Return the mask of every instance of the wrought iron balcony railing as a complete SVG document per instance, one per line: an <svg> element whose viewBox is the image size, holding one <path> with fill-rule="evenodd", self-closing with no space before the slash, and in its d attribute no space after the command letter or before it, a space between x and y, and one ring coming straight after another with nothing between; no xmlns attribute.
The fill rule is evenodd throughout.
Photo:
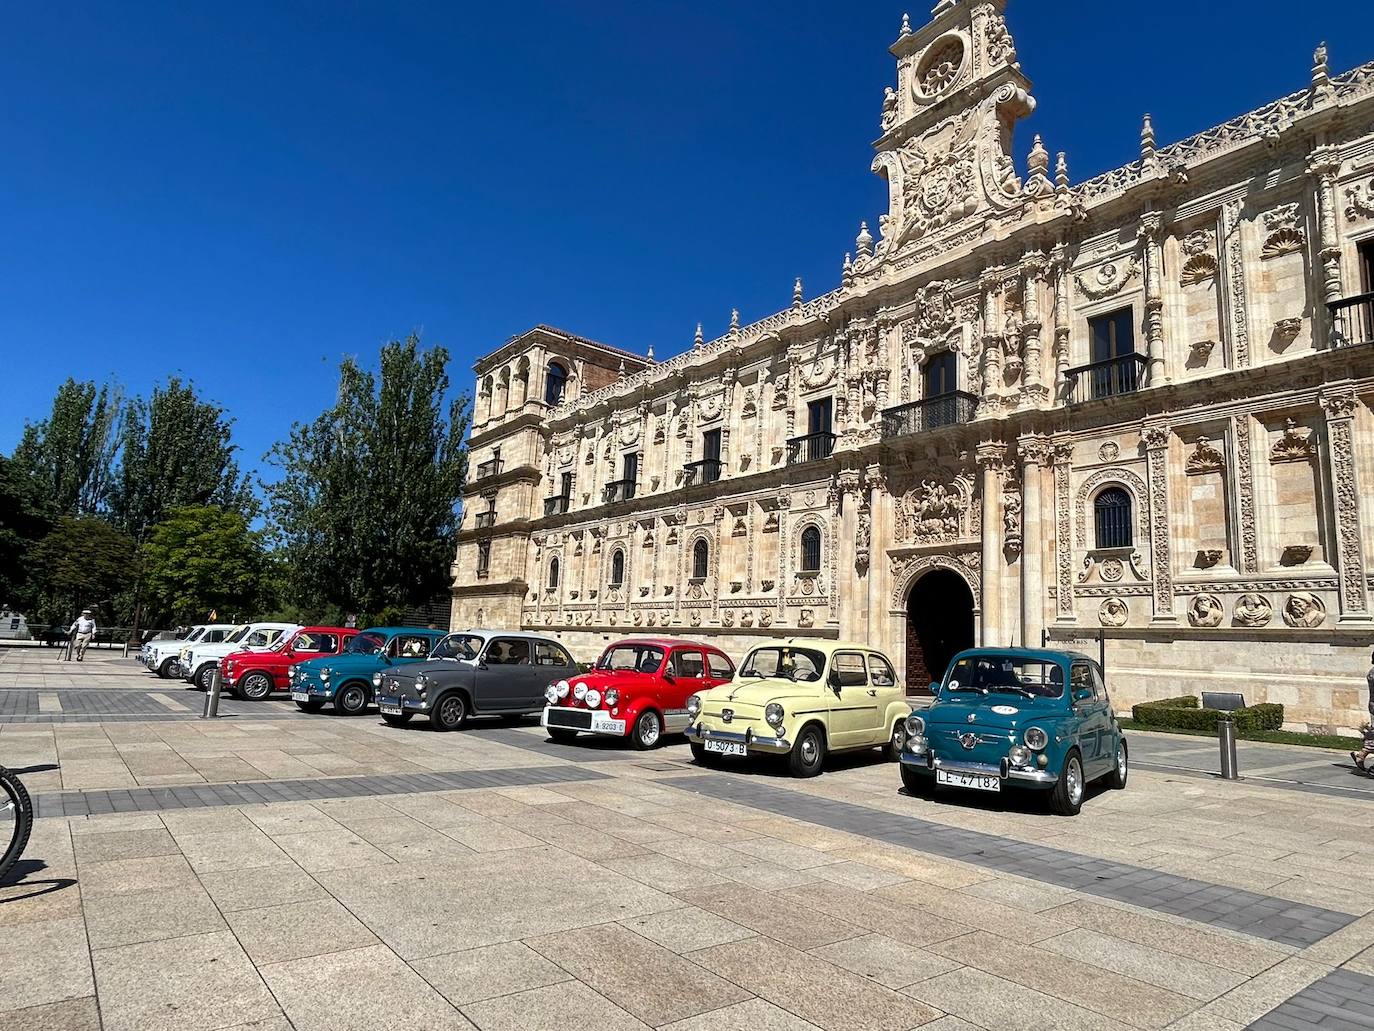
<svg viewBox="0 0 1374 1031"><path fill-rule="evenodd" d="M1333 347L1343 347L1374 342L1374 291L1343 299L1328 305L1331 322L1331 338Z"/></svg>
<svg viewBox="0 0 1374 1031"><path fill-rule="evenodd" d="M475 526L480 529L494 527L496 520L496 512L492 510L477 513L475 519Z"/></svg>
<svg viewBox="0 0 1374 1031"><path fill-rule="evenodd" d="M498 458L494 458L477 466L477 471L476 478L480 480L492 476L499 474L502 470L504 462Z"/></svg>
<svg viewBox="0 0 1374 1031"><path fill-rule="evenodd" d="M1148 358L1138 353L1132 353L1066 370L1068 387L1067 402L1073 404L1131 393L1146 385L1148 377Z"/></svg>
<svg viewBox="0 0 1374 1031"><path fill-rule="evenodd" d="M830 457L833 452L837 435L830 432L821 432L792 438L787 441L788 453L788 464L798 464L822 460Z"/></svg>
<svg viewBox="0 0 1374 1031"><path fill-rule="evenodd" d="M622 479L605 484L603 501L609 503L627 501L635 497L636 481L632 479Z"/></svg>
<svg viewBox="0 0 1374 1031"><path fill-rule="evenodd" d="M684 484L688 486L718 482L722 478L723 462L715 459L709 459L684 465L685 473Z"/></svg>
<svg viewBox="0 0 1374 1031"><path fill-rule="evenodd" d="M978 405L978 398L973 394L961 391L955 391L934 396L918 401L885 410L882 414L882 434L885 439L902 437L945 426L966 423L972 420Z"/></svg>
<svg viewBox="0 0 1374 1031"><path fill-rule="evenodd" d="M570 504L570 497L566 495L548 498L544 501L544 516L550 516L564 514L568 512Z"/></svg>

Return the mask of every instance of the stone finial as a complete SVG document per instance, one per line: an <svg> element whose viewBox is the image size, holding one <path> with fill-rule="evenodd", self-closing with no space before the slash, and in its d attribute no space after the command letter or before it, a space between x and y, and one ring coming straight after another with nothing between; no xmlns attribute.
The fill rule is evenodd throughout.
<svg viewBox="0 0 1374 1031"><path fill-rule="evenodd" d="M1048 171L1049 163L1049 154L1043 144L1042 137L1037 133L1034 138L1033 145L1028 158L1028 169L1032 175L1043 174Z"/></svg>
<svg viewBox="0 0 1374 1031"><path fill-rule="evenodd" d="M626 376L626 366L623 357L620 361L618 368L618 376L622 378Z"/></svg>
<svg viewBox="0 0 1374 1031"><path fill-rule="evenodd" d="M731 333L737 335L740 329L740 314L737 308L732 308L729 328Z"/></svg>
<svg viewBox="0 0 1374 1031"><path fill-rule="evenodd" d="M1066 152L1061 151L1057 153L1055 182L1057 191L1061 192L1065 192L1069 189L1070 185L1069 173Z"/></svg>
<svg viewBox="0 0 1374 1031"><path fill-rule="evenodd" d="M853 267L850 253L846 251L842 269L842 285L847 286L851 285L853 280Z"/></svg>
<svg viewBox="0 0 1374 1031"><path fill-rule="evenodd" d="M654 348L652 344L649 344L647 352L647 361L652 365L655 361Z"/></svg>
<svg viewBox="0 0 1374 1031"><path fill-rule="evenodd" d="M900 36L906 36L911 34L912 30L908 13L903 13L902 18L900 32Z"/></svg>
<svg viewBox="0 0 1374 1031"><path fill-rule="evenodd" d="M702 323L699 321L696 327L693 345L694 349L699 349L703 346L704 340Z"/></svg>
<svg viewBox="0 0 1374 1031"><path fill-rule="evenodd" d="M1141 131L1141 160L1146 163L1154 162L1156 155L1156 140L1151 117L1148 113L1144 115Z"/></svg>
<svg viewBox="0 0 1374 1031"><path fill-rule="evenodd" d="M1331 89L1329 74L1328 53L1327 45L1323 40L1314 51L1311 84L1311 90L1315 93L1328 93Z"/></svg>
<svg viewBox="0 0 1374 1031"><path fill-rule="evenodd" d="M793 290L793 305L801 305L803 301L803 280L798 276L795 280Z"/></svg>
<svg viewBox="0 0 1374 1031"><path fill-rule="evenodd" d="M871 257L873 253L873 245L874 241L866 222L864 221L856 238L855 244L857 257L861 259Z"/></svg>

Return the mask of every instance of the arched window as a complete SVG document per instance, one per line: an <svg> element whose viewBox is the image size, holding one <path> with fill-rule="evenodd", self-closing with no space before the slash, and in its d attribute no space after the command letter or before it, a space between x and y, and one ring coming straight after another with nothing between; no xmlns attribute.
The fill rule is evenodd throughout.
<svg viewBox="0 0 1374 1031"><path fill-rule="evenodd" d="M567 367L556 361L548 363L546 378L544 399L547 404L556 404L563 398L568 378Z"/></svg>
<svg viewBox="0 0 1374 1031"><path fill-rule="evenodd" d="M814 526L809 526L801 533L801 572L819 572L821 568L821 534L818 528Z"/></svg>
<svg viewBox="0 0 1374 1031"><path fill-rule="evenodd" d="M559 558L555 557L550 560L548 571L548 580L547 582L548 590L553 591L558 589L560 581L560 563Z"/></svg>
<svg viewBox="0 0 1374 1031"><path fill-rule="evenodd" d="M1096 547L1100 549L1130 547L1133 543L1133 518L1131 497L1123 488L1109 487L1098 494L1094 502L1095 530Z"/></svg>
<svg viewBox="0 0 1374 1031"><path fill-rule="evenodd" d="M625 554L623 550L616 549L612 554L611 569L611 577L610 582L612 586L618 586L623 585L625 577Z"/></svg>
<svg viewBox="0 0 1374 1031"><path fill-rule="evenodd" d="M708 577L709 557L709 546L705 538L698 538L693 547L692 575L693 579L703 580Z"/></svg>

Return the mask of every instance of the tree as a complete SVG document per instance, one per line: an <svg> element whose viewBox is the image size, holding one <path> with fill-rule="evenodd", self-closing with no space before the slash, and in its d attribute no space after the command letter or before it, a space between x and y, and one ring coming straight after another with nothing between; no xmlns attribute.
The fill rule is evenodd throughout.
<svg viewBox="0 0 1374 1031"><path fill-rule="evenodd" d="M15 462L0 455L0 604L13 604L22 608L29 605L29 553L34 544L52 528L37 481Z"/></svg>
<svg viewBox="0 0 1374 1031"><path fill-rule="evenodd" d="M380 350L380 381L350 358L341 362L337 402L311 423L294 425L288 441L278 444L265 459L283 471L275 483L264 486L273 525L291 572L290 592L296 603L366 613L421 603L447 588L456 532L456 506L466 474L466 452L461 442L468 424L468 398L460 397L446 406L448 352L442 348L423 350L413 335L403 343L392 341Z"/></svg>
<svg viewBox="0 0 1374 1031"><path fill-rule="evenodd" d="M176 508L212 505L253 518L259 510L247 476L241 473L234 455L238 449L231 442L231 422L222 406L199 399L193 385L173 377L164 387L154 387L150 400L137 399L128 406L121 439L122 452L119 468L111 490L110 507L114 523L136 537L163 520L165 514Z"/></svg>
<svg viewBox="0 0 1374 1031"><path fill-rule="evenodd" d="M153 528L141 549L142 569L142 593L152 622L187 623L200 621L213 609L225 613L255 613L263 599L267 562L261 533L251 530L243 514L209 506L175 508Z"/></svg>
<svg viewBox="0 0 1374 1031"><path fill-rule="evenodd" d="M122 599L135 578L135 549L133 540L102 519L90 516L62 516L50 532L30 550L30 572L39 622L61 624L74 617L84 607L94 608L103 618L118 618L127 614L122 611Z"/></svg>
<svg viewBox="0 0 1374 1031"><path fill-rule="evenodd" d="M42 502L55 515L92 515L103 508L108 496L111 464L117 440L117 423L122 403L117 391L68 378L57 390L48 419L27 426L13 455L14 463L37 484Z"/></svg>

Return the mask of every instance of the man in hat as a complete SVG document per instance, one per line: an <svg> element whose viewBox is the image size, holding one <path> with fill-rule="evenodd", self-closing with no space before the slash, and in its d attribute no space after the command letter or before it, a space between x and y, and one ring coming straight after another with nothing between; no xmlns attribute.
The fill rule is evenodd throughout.
<svg viewBox="0 0 1374 1031"><path fill-rule="evenodd" d="M70 632L74 634L74 653L77 661L83 661L85 653L96 631L96 624L90 609L82 609L81 616L71 625Z"/></svg>

